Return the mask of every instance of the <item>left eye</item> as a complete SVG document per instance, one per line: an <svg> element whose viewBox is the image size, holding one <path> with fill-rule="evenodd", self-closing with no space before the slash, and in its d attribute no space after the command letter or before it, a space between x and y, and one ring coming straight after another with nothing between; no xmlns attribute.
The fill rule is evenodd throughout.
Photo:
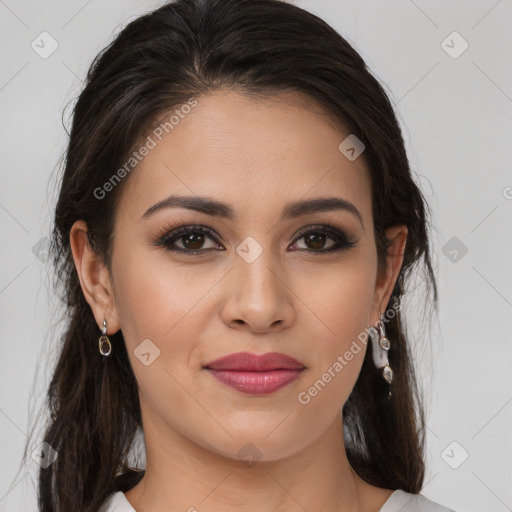
<svg viewBox="0 0 512 512"><path fill-rule="evenodd" d="M326 226L313 228L301 233L296 239L296 241L303 239L305 239L306 249L315 249L307 252L316 253L326 253L350 248L355 245L355 242L349 240L345 234L332 227ZM335 241L334 244L327 248L323 247L328 239Z"/></svg>
<svg viewBox="0 0 512 512"><path fill-rule="evenodd" d="M325 249L324 244L325 246L326 240L333 240L333 238L327 236L325 232L319 231L310 231L296 239L305 241L306 248L313 249L324 250L322 251L331 250L336 245L336 241L330 248Z"/></svg>

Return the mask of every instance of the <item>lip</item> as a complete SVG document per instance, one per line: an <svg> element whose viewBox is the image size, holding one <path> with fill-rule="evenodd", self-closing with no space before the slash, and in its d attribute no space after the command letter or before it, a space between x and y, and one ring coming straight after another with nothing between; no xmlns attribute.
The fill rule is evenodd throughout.
<svg viewBox="0 0 512 512"><path fill-rule="evenodd" d="M202 367L215 378L225 385L243 393L254 394L267 394L272 393L296 380L305 369L304 364L289 356L276 352L271 352L260 355L253 354L246 352L235 353L215 360Z"/></svg>
<svg viewBox="0 0 512 512"><path fill-rule="evenodd" d="M260 371L279 370L295 370L302 369L306 366L296 359L281 353L275 352L270 352L260 355L254 354L247 352L240 352L231 354L215 360L205 365L205 368L216 370L230 370L254 372Z"/></svg>

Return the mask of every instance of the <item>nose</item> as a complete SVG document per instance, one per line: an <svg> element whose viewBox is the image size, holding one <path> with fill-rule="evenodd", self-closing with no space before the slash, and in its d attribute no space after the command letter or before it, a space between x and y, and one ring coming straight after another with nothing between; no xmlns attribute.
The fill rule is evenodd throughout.
<svg viewBox="0 0 512 512"><path fill-rule="evenodd" d="M235 267L229 274L229 288L226 293L228 297L223 307L222 312L223 321L231 328L257 333L264 333L288 328L292 325L295 315L293 304L294 296L291 287L286 278L286 274L282 268L272 263L264 251L254 262L249 263L237 257L235 261Z"/></svg>

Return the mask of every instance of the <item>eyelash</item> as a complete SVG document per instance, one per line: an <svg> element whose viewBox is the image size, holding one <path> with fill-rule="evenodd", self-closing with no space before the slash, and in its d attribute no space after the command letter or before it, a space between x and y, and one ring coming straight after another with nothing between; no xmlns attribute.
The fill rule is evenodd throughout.
<svg viewBox="0 0 512 512"><path fill-rule="evenodd" d="M152 244L159 247L163 247L170 251L179 252L191 256L204 254L218 249L189 250L175 247L171 245L188 233L202 233L207 235L219 244L216 234L210 229L206 227L197 225L185 225L171 231L172 228L168 227L164 235L157 238ZM293 244L311 233L321 233L326 235L334 241L335 245L329 249L323 250L319 250L297 249L297 251L305 251L315 255L334 252L348 249L355 246L356 242L350 241L345 234L332 226L328 225L318 225L316 226L310 226L296 237L292 243Z"/></svg>

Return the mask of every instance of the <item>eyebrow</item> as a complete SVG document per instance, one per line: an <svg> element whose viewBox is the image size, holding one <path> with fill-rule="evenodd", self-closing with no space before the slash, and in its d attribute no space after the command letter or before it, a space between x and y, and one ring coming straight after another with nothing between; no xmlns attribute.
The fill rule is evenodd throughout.
<svg viewBox="0 0 512 512"><path fill-rule="evenodd" d="M229 220L234 220L236 216L232 207L227 204L207 197L171 195L153 205L143 214L142 218L148 218L157 212L167 208L184 208L200 212L211 216L220 217ZM321 212L340 210L347 211L356 216L364 229L364 225L361 214L354 204L345 199L334 197L328 197L305 200L292 201L285 206L282 213L281 220L293 219L305 215Z"/></svg>

